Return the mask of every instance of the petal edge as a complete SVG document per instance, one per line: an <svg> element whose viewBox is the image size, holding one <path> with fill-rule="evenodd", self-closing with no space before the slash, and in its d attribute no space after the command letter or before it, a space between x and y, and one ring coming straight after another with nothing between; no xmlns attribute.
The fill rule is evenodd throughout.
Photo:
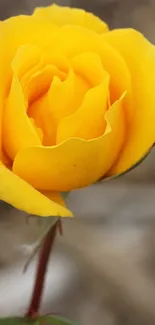
<svg viewBox="0 0 155 325"><path fill-rule="evenodd" d="M72 215L71 211L55 202L50 200L45 196L35 189L30 185L19 177L14 174L9 170L0 162L0 200L4 201L10 204L16 208L24 211L30 214L37 215L43 217L55 216L64 217L71 217Z"/></svg>

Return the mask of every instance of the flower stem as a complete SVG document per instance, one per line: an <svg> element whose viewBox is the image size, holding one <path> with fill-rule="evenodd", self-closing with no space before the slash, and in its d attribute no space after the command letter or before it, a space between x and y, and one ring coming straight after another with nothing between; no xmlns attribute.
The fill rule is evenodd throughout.
<svg viewBox="0 0 155 325"><path fill-rule="evenodd" d="M45 277L47 269L50 253L53 247L58 227L60 227L60 221L57 221L50 229L46 235L43 241L40 251L39 255L39 259L37 268L36 275L33 292L30 304L27 311L26 316L32 318L38 315L38 312L40 307L44 285Z"/></svg>

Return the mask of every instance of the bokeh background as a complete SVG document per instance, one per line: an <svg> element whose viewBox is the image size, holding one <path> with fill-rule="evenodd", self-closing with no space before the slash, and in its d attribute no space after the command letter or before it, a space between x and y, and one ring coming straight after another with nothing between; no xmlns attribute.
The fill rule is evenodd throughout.
<svg viewBox="0 0 155 325"><path fill-rule="evenodd" d="M76 219L64 221L64 238L58 238L55 247L49 266L42 308L43 312L57 312L78 322L82 325L155 325L155 178L155 168L154 164L155 154L153 150L140 166L124 176L108 183L101 183L87 189L71 193L67 200L68 206L74 211ZM26 274L22 273L23 266L42 231L42 227L37 218L30 218L27 223L26 215L1 202L0 209L0 315L8 315L23 314L26 309L31 292L34 272L35 262L32 263ZM108 23L110 28L131 27L138 29L151 41L155 44L155 0L60 0L55 2L62 5L67 5L86 9L98 15ZM46 6L52 3L48 0L0 0L0 19L4 19L10 16L20 14L30 14L35 6Z"/></svg>

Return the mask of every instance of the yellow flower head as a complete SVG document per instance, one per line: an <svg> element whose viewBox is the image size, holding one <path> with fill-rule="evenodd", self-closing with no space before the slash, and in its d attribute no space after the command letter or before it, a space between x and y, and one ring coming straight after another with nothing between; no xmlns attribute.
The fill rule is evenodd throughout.
<svg viewBox="0 0 155 325"><path fill-rule="evenodd" d="M155 135L155 48L137 31L130 29L121 29L110 31L105 23L93 15L82 10L53 5L49 7L36 9L32 16L19 16L8 19L0 24L0 40L1 44L0 65L0 199L5 201L26 212L43 216L70 216L71 212L65 207L59 193L85 187L105 177L118 175L126 171L134 165L142 158L154 143Z"/></svg>

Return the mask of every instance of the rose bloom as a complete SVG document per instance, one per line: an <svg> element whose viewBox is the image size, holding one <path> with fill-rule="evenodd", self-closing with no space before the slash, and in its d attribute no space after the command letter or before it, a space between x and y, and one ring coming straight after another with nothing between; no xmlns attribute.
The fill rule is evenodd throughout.
<svg viewBox="0 0 155 325"><path fill-rule="evenodd" d="M93 15L82 10L53 5L49 7L36 9L32 16L19 16L8 19L0 23L1 32L0 37L1 46L0 65L0 199L28 213L43 216L72 216L71 212L66 208L61 197L60 193L85 187L106 177L119 175L131 168L144 157L153 144L155 137L155 48L143 35L132 29L118 29L110 31L105 23Z"/></svg>

